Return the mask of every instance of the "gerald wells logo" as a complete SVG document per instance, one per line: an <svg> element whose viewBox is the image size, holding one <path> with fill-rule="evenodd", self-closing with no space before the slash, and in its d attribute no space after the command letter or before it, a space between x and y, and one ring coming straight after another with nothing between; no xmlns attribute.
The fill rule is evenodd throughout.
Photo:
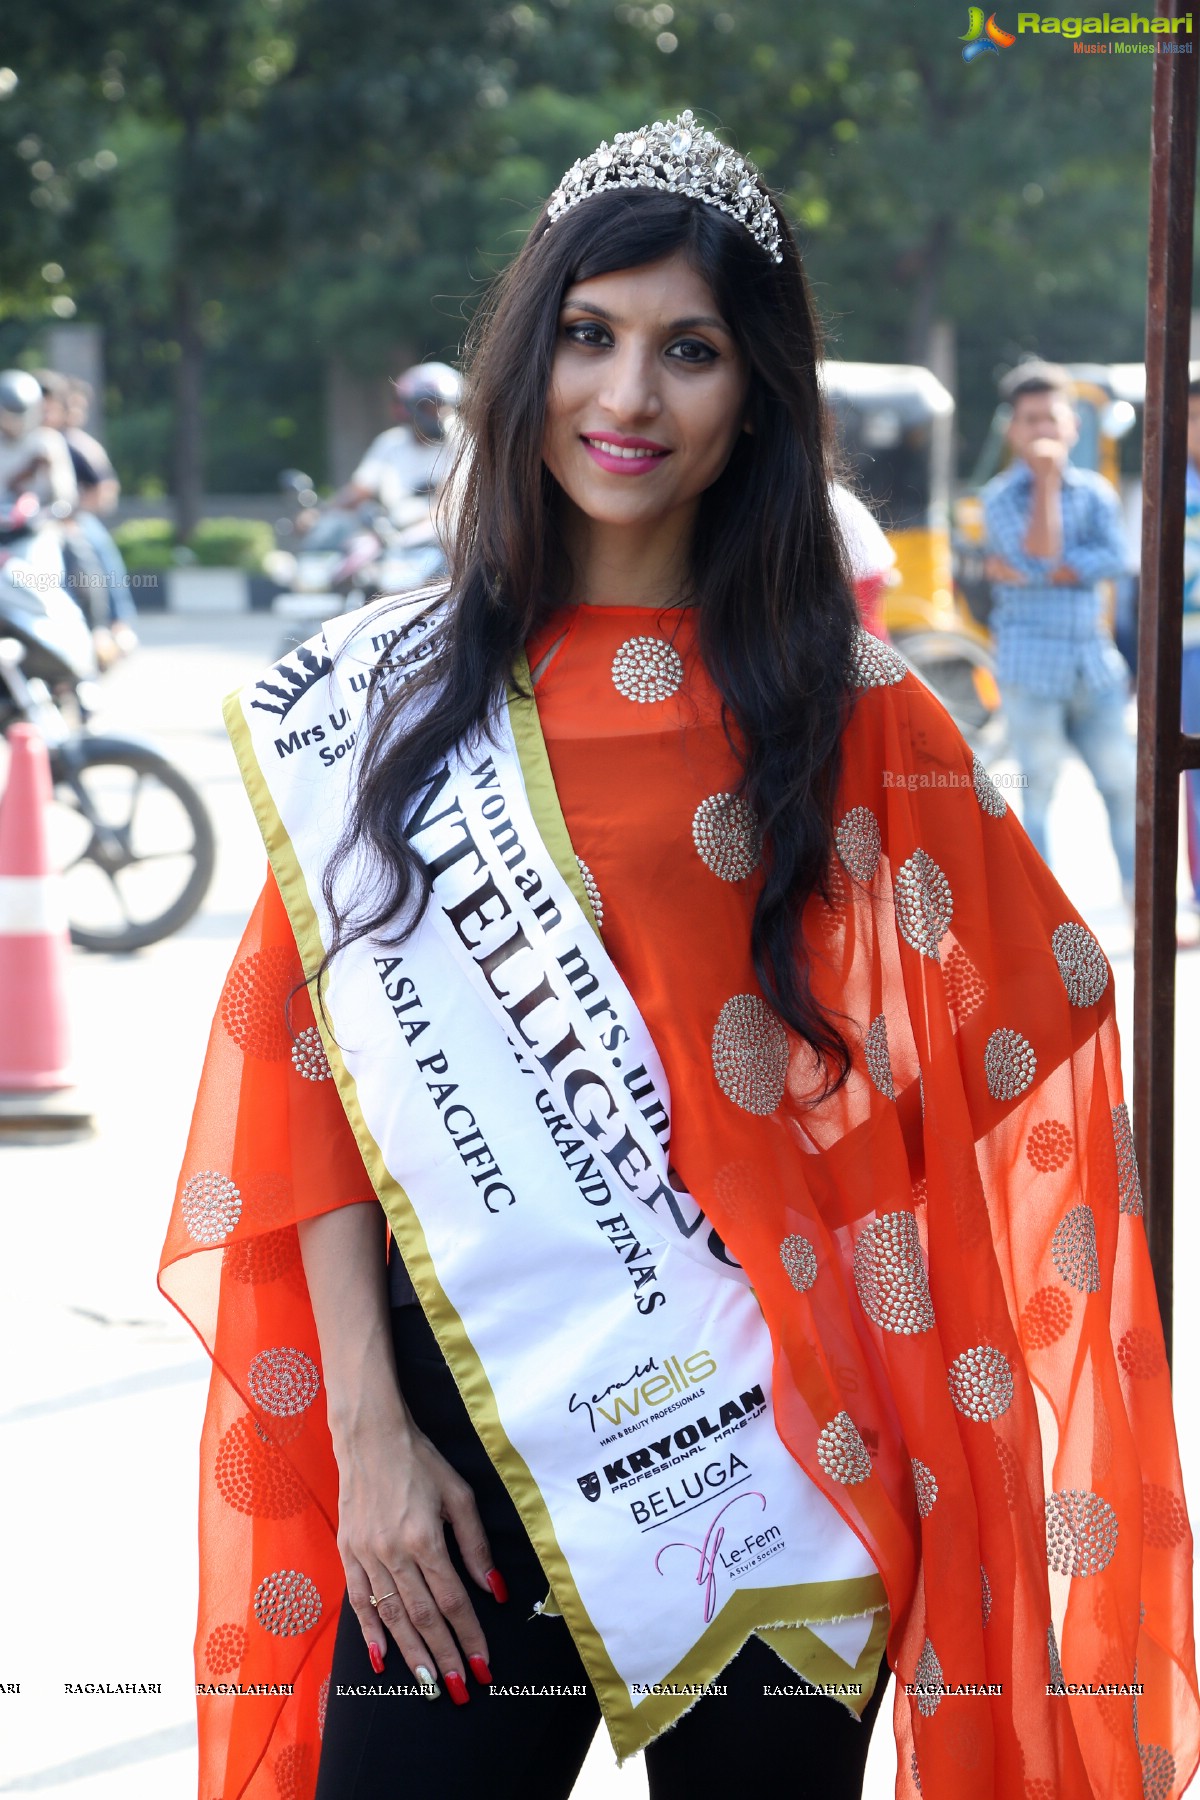
<svg viewBox="0 0 1200 1800"><path fill-rule="evenodd" d="M984 53L999 54L1000 49L1012 48L1016 41L1016 37L999 26L994 12L985 18L983 7L971 5L968 9L969 28L960 40L965 45L962 53L964 61L970 63Z"/></svg>

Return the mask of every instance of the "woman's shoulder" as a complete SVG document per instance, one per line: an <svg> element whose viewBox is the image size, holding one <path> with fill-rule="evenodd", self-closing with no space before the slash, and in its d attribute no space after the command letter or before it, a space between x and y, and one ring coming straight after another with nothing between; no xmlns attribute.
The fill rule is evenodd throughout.
<svg viewBox="0 0 1200 1800"><path fill-rule="evenodd" d="M843 739L843 754L847 767L885 784L888 773L918 773L931 768L971 768L973 753L945 707L894 647L860 629L853 649L852 680L855 701Z"/></svg>

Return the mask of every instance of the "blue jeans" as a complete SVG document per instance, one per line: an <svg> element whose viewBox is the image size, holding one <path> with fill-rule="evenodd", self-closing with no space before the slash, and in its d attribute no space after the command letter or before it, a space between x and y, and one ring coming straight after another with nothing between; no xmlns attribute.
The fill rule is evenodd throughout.
<svg viewBox="0 0 1200 1800"><path fill-rule="evenodd" d="M96 623L126 622L131 623L137 619L137 610L131 594L126 568L119 549L103 521L95 514L81 508L75 516L81 530L95 552L106 579L108 620Z"/></svg>
<svg viewBox="0 0 1200 1800"><path fill-rule="evenodd" d="M1027 781L1023 793L1024 826L1035 847L1047 862L1047 814L1060 768L1069 747L1074 747L1090 771L1107 809L1110 834L1126 896L1132 893L1135 864L1136 747L1124 721L1127 696L1124 684L1097 692L1079 678L1068 698L1049 697L1017 685L1007 685L1001 690L1012 751Z"/></svg>

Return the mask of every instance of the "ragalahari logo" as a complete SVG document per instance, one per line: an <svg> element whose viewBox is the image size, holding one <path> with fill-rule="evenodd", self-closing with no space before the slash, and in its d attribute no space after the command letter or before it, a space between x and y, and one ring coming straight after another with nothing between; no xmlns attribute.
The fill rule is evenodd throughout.
<svg viewBox="0 0 1200 1800"><path fill-rule="evenodd" d="M998 54L1001 48L1010 48L1016 41L1016 37L999 26L994 13L990 14L985 18L983 7L971 5L968 9L969 28L960 41L964 42L963 58L968 64L984 53Z"/></svg>

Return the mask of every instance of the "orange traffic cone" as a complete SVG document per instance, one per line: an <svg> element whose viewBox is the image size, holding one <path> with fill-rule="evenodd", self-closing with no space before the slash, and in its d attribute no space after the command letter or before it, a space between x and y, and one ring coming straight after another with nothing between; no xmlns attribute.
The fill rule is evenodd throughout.
<svg viewBox="0 0 1200 1800"><path fill-rule="evenodd" d="M27 1123L70 1126L90 1122L89 1115L57 1098L71 1086L66 990L69 939L61 878L51 872L44 813L53 793L47 746L32 725L18 724L9 731L10 762L7 784L0 802L0 1123L9 1128Z"/></svg>

